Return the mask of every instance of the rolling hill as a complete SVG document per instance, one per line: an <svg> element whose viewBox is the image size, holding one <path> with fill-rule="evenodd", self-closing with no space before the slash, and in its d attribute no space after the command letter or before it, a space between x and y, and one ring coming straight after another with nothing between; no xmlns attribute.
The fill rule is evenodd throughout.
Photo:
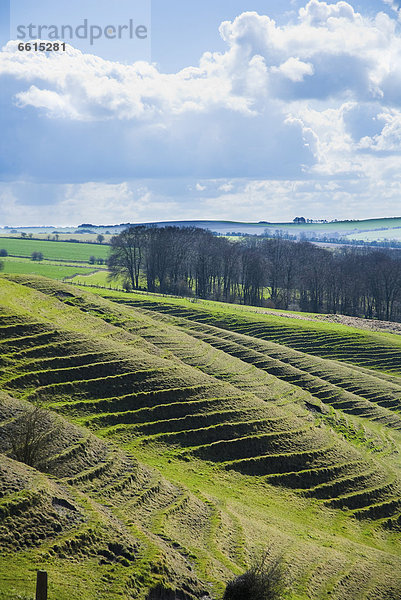
<svg viewBox="0 0 401 600"><path fill-rule="evenodd" d="M316 320L302 320L223 305L104 291L95 294L32 275L8 275L0 278L0 386L3 392L0 404L0 564L1 598L28 597L34 568L47 568L56 598L157 598L162 589L165 596L185 600L206 597L221 598L226 581L247 569L254 552L270 546L272 556L282 554L287 570L288 599L381 600L401 597L401 466L399 456L401 445L401 337L390 333L374 332ZM18 432L18 418L29 406L40 406L62 429L44 464L33 468L13 459L9 442Z"/></svg>
<svg viewBox="0 0 401 600"><path fill-rule="evenodd" d="M350 239L369 241L380 240L399 240L401 227L401 217L390 217L388 218L376 218L360 220L317 221L312 223L272 222L263 220L258 222L242 222L219 220L202 220L168 221L141 223L142 225L162 227L169 226L206 228L221 235L227 235L233 233L247 235L263 235L266 229L273 233L278 230L294 235L304 234L313 236L318 234L346 237ZM72 233L76 239L88 239L95 242L97 233L104 234L109 241L110 234L118 234L130 224L122 224L120 225L96 225L80 226L81 230L69 227L58 228L56 233L53 227L22 227L0 229L0 242L3 241L3 236L17 236L23 233L41 237L58 233L61 241L64 237L70 238ZM22 241L17 239L13 243L19 243ZM92 233L87 233L89 229Z"/></svg>

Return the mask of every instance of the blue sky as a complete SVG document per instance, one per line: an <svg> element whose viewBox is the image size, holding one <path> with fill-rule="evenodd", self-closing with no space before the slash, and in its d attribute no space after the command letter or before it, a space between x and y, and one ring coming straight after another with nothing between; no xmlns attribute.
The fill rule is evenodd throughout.
<svg viewBox="0 0 401 600"><path fill-rule="evenodd" d="M67 8L48 0L10 0L0 0L0 35L3 46L0 57L0 225L66 225L84 222L110 223L184 219L288 220L301 213L310 218L364 218L401 215L401 5L394 0L339 1L301 0L218 0L193 3L181 0L143 2L98 0L72 0ZM101 40L92 45L86 40L70 40L65 53L19 52L16 39L16 24L79 24L85 19L100 26L124 24L130 19L150 26L148 40Z"/></svg>

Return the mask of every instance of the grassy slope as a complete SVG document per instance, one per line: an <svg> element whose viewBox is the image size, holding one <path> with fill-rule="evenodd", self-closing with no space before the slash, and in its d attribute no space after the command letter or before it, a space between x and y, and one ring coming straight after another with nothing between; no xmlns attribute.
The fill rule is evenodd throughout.
<svg viewBox="0 0 401 600"><path fill-rule="evenodd" d="M58 445L50 448L50 459L41 472L6 458L3 453L7 451L5 431L12 435L15 417L25 404L2 395L0 399L0 516L0 544L3 552L0 561L0 598L33 598L34 569L44 567L49 573L49 595L60 600L91 598L142 597L143 588L154 586L165 575L174 586L186 585L195 592L201 593L203 588L191 571L190 566L177 552L163 543L154 543L151 532L131 522L128 512L121 511L121 505L131 502L138 516L143 512L141 500L144 487L150 485L158 475L122 452L114 449L83 430L75 427L62 420L62 430ZM161 483L173 491L173 487L162 479Z"/></svg>
<svg viewBox="0 0 401 600"><path fill-rule="evenodd" d="M226 579L244 569L253 547L266 545L266 540L284 552L291 573L293 598L359 598L396 598L400 587L399 533L400 493L397 454L401 442L398 417L400 343L398 336L371 333L326 323L300 322L212 303L197 305L178 300L146 299L141 295L111 294L113 300L134 305L124 306L48 281L29 277L16 279L19 283L0 280L3 371L2 387L21 400L45 402L49 407L140 458L145 480L134 479L134 489L119 498L104 493L103 472L70 482L71 493L84 494L85 502L100 502L118 520L126 535L135 533L143 547L141 559L126 566L142 593L157 580L157 573L149 577L149 564L156 555L169 564L167 579L174 580L172 572L180 567L183 578L188 559L203 582L210 582L218 597ZM87 593L82 590L74 598L113 597L97 590L103 577L116 578L109 565L101 565L96 553L71 560L70 554L56 561L39 547L18 553L21 580L16 587L7 573L9 557L0 558L0 575L9 599L12 587L26 594L30 567L44 563L54 574L57 596L63 599L61 577L71 585L76 578L88 579ZM114 482L125 481L116 462ZM124 586L123 597L132 597Z"/></svg>

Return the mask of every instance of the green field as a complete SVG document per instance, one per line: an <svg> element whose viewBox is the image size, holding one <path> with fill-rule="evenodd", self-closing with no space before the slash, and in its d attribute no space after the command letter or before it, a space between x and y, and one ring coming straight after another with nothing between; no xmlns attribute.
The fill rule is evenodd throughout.
<svg viewBox="0 0 401 600"><path fill-rule="evenodd" d="M9 255L25 257L30 257L33 252L42 252L44 259L73 261L82 262L88 262L92 255L98 258L106 259L110 248L106 245L83 243L56 242L15 238L0 238L0 249L6 249Z"/></svg>
<svg viewBox="0 0 401 600"><path fill-rule="evenodd" d="M61 280L61 279L74 277L77 274L81 276L84 274L88 275L94 272L94 267L84 266L73 264L58 263L55 261L33 261L10 257L6 257L1 259L4 265L3 272L9 274L30 274L41 275L48 278Z"/></svg>
<svg viewBox="0 0 401 600"><path fill-rule="evenodd" d="M85 285L96 286L108 287L111 285L112 288L119 289L123 290L122 282L114 281L110 283L108 279L108 271L104 270L98 270L93 273L89 274L78 273L73 279L73 283Z"/></svg>
<svg viewBox="0 0 401 600"><path fill-rule="evenodd" d="M248 568L254 552L270 547L271 557L282 555L286 572L286 600L398 600L401 596L401 336L379 333L321 321L306 321L253 308L114 291L81 289L32 275L4 275L0 277L0 345L1 349L0 404L0 600L32 598L35 568L49 571L50 597L65 600L154 599L172 589L179 600L221 599L226 582ZM59 417L63 433L48 448L47 460L35 470L9 457L8 439L16 438L17 418L25 406L38 404Z"/></svg>
<svg viewBox="0 0 401 600"><path fill-rule="evenodd" d="M155 223L159 225L191 226L209 229L223 235L233 232L237 233L262 235L267 228L272 232L279 230L286 231L291 234L308 233L325 234L336 233L353 238L367 233L367 240L394 238L394 231L401 227L401 216L392 218L383 218L349 221L342 221L323 223L313 223L297 224L290 222L277 223L255 222L213 221L203 221L199 220L189 221L174 221L163 223ZM122 229L121 225L108 227L94 226L89 228L95 234L75 233L76 228L56 228L51 227L45 228L14 228L18 233L12 234L10 229L0 229L0 242L3 235L15 235L20 236L21 232L43 237L54 236L54 232L57 231L60 239L78 238L92 241L96 239L96 235L100 233L105 236L105 241L109 241L110 237L106 231L113 235L120 233Z"/></svg>
<svg viewBox="0 0 401 600"><path fill-rule="evenodd" d="M349 239L359 240L368 242L377 241L383 241L394 240L398 242L401 241L401 228L394 229L390 228L386 230L367 231L358 233L356 233L345 236Z"/></svg>
<svg viewBox="0 0 401 600"><path fill-rule="evenodd" d="M113 279L111 282L108 277L109 273L104 267L102 269L86 274L80 271L71 279L71 282L78 285L89 286L98 286L123 291L123 278ZM146 278L142 273L140 276L139 283L142 288L146 288Z"/></svg>

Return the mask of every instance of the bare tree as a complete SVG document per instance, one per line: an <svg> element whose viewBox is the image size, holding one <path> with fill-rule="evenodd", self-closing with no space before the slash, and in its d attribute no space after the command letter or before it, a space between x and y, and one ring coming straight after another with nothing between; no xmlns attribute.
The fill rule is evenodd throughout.
<svg viewBox="0 0 401 600"><path fill-rule="evenodd" d="M144 258L145 250L148 244L148 231L146 227L140 226L136 227L131 227L111 239L111 252L108 260L109 272L109 280L121 278L126 281L129 281L133 289L139 289L139 284L140 272L144 262Z"/></svg>
<svg viewBox="0 0 401 600"><path fill-rule="evenodd" d="M40 407L27 407L15 421L10 431L10 443L11 449L9 453L12 458L33 467L43 466L51 455L52 449L61 433L61 424L59 420L48 411Z"/></svg>
<svg viewBox="0 0 401 600"><path fill-rule="evenodd" d="M151 227L139 226L129 228L112 239L109 262L110 279L121 279L126 288L138 289L141 272L146 278L148 291L184 295L195 295L201 298L243 302L247 304L260 305L264 303L266 290L270 302L276 307L287 308L292 304L302 310L314 312L330 312L372 318L401 320L401 256L395 251L383 251L353 248L329 250L305 241L298 242L282 238L279 231L272 239L260 238L253 236L233 242L204 229L171 227Z"/></svg>

